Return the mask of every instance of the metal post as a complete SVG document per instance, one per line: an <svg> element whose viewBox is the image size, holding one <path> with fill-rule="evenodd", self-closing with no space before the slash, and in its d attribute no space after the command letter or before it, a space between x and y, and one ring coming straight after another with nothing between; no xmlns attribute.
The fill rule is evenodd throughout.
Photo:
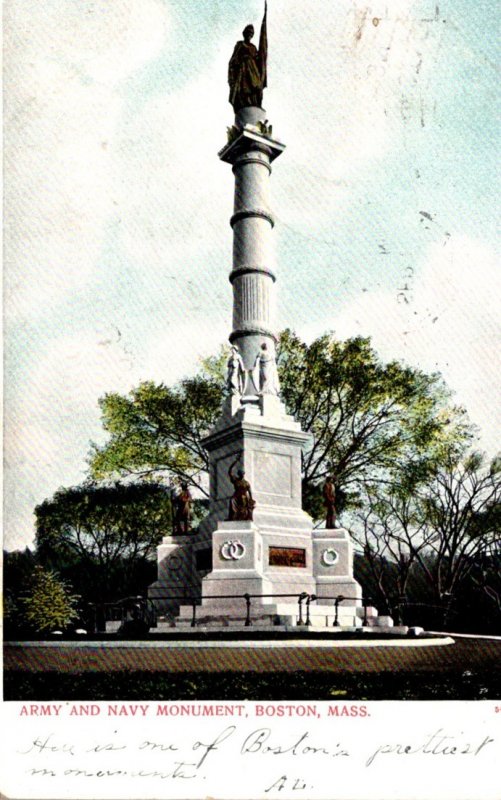
<svg viewBox="0 0 501 800"><path fill-rule="evenodd" d="M367 611L370 600L370 598L364 598L363 600L364 614L363 621L363 625L365 628L368 624L368 616Z"/></svg>
<svg viewBox="0 0 501 800"><path fill-rule="evenodd" d="M306 620L305 624L309 626L311 625L310 610L310 605L311 601L313 601L317 599L315 594L311 594L313 595L308 595L306 601Z"/></svg>
<svg viewBox="0 0 501 800"><path fill-rule="evenodd" d="M250 619L251 603L251 598L249 594L245 592L244 596L246 603L246 615L245 626L247 627L252 625L251 618Z"/></svg>
<svg viewBox="0 0 501 800"><path fill-rule="evenodd" d="M340 595L336 597L335 602L335 616L333 624L333 628L339 626L339 605L344 599L344 595Z"/></svg>
<svg viewBox="0 0 501 800"><path fill-rule="evenodd" d="M303 600L307 597L307 593L303 592L299 595L298 602L299 610L298 625L303 625L302 612L302 604Z"/></svg>

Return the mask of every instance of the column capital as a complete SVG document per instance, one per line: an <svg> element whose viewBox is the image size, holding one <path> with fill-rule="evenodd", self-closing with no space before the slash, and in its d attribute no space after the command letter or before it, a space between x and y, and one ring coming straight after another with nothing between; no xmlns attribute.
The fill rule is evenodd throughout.
<svg viewBox="0 0 501 800"><path fill-rule="evenodd" d="M260 132L256 126L247 124L241 129L235 127L235 137L224 147L219 151L218 155L221 160L228 163L233 164L237 161L239 157L247 153L252 150L259 150L267 155L272 163L285 149L285 145L277 140Z"/></svg>

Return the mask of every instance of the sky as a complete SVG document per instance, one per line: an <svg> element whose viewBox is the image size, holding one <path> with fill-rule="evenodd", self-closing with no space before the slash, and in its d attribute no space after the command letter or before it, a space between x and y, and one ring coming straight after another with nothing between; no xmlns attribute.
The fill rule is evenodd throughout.
<svg viewBox="0 0 501 800"><path fill-rule="evenodd" d="M233 181L230 167L217 159L234 116L228 101L227 63L246 23L261 24L263 0L43 0L4 0L5 183L4 248L4 546L13 550L33 543L35 506L61 488L85 480L90 442L105 442L97 400L107 392L127 393L142 380L170 383L195 372L201 358L218 352L231 327L231 228ZM501 287L496 252L497 157L495 44L498 13L492 0L369 0L268 0L269 81L263 102L275 136L287 145L271 177L278 284L278 328L291 327L307 341L329 330L342 339L356 335L370 336L379 356L440 373L479 430L479 446L492 456L499 448L499 327L496 303Z"/></svg>

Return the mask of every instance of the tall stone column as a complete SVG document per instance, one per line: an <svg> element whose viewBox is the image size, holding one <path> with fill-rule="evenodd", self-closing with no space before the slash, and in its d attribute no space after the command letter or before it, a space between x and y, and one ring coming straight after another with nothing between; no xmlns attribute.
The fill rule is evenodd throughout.
<svg viewBox="0 0 501 800"><path fill-rule="evenodd" d="M245 373L244 385L231 383L220 417L203 442L209 456L210 510L198 529L190 562L187 543L185 558L192 570L189 582L184 576L186 595L202 595L198 619L204 624L219 620L243 622L245 615L245 594L252 596L253 620L280 620L294 624L297 619L298 597L306 592L319 598L310 610L313 625L333 625L333 598L341 594L350 599L337 614L341 624L354 626L362 624L357 601L361 590L353 578L352 548L346 531L312 532L313 522L301 507L301 454L310 437L288 413L278 394L278 383L268 382L261 374L262 359L272 358L262 370L275 368L276 329L273 236L274 219L269 200L269 185L272 162L284 151L284 145L272 137L272 131L262 108L246 107L237 112L227 145L219 152L220 159L232 165L235 181L233 214L230 221L233 231L233 260L230 279L233 289L233 321L230 340L239 352ZM165 540L159 551L159 581L151 589L151 597L160 599L166 588L179 588L173 571L181 562L177 543ZM251 519L230 519L229 505L235 488L231 481L238 464L250 485L255 505ZM190 621L193 607L182 604L179 610L179 624Z"/></svg>
<svg viewBox="0 0 501 800"><path fill-rule="evenodd" d="M211 544L213 569L202 580L203 607L217 608L222 605L213 595L241 595L245 592L268 596L254 601L263 606L276 604L283 593L291 595L281 602L295 607L298 593L313 591L311 520L301 507L301 451L309 437L287 412L277 393L277 383L264 386L256 377L256 364L265 347L274 369L277 336L275 310L275 278L273 240L274 220L269 201L269 184L272 162L284 151L284 145L274 138L263 108L245 107L236 113L234 126L229 130L229 142L219 153L220 159L232 165L235 179L234 208L231 223L233 231L233 260L230 278L233 289L233 322L230 340L240 353L246 374L243 394L232 395L226 400L220 418L203 443L209 453L210 469L210 512L200 527L200 540ZM229 520L229 503L234 489L228 475L229 467L236 462L244 469L256 504L252 520ZM225 608L241 608L241 600L226 601Z"/></svg>
<svg viewBox="0 0 501 800"><path fill-rule="evenodd" d="M233 328L229 340L238 348L247 371L252 369L264 342L269 354L274 357L276 340L274 253L272 235L274 220L269 201L269 179L273 160L279 156L286 146L272 138L264 109L253 107L246 107L237 112L234 125L230 132L231 141L220 151L219 156L225 162L232 164L235 177L234 212L230 220L233 231L233 264L230 278L233 288ZM244 402L255 395L255 388L248 376L244 392Z"/></svg>

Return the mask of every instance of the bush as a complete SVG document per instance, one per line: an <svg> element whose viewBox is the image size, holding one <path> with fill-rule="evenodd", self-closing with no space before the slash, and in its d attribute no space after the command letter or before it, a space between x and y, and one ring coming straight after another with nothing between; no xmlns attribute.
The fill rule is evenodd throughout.
<svg viewBox="0 0 501 800"><path fill-rule="evenodd" d="M29 594L21 599L24 620L30 628L38 632L49 632L56 629L66 629L70 623L78 618L76 607L79 597L71 592L66 583L60 579L54 571L45 569L37 565L34 570Z"/></svg>

